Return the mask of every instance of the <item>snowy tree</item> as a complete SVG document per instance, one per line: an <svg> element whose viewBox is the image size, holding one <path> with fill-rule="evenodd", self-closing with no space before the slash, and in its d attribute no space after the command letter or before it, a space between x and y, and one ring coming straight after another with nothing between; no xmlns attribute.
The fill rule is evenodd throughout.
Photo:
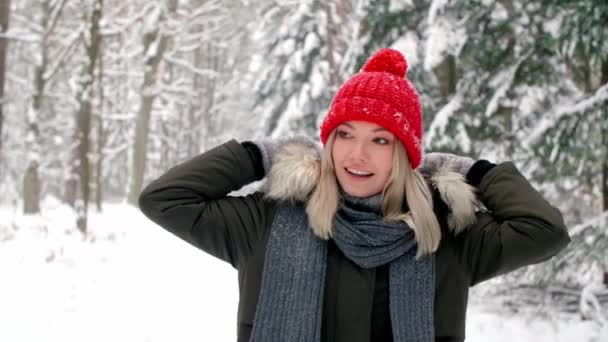
<svg viewBox="0 0 608 342"><path fill-rule="evenodd" d="M234 135L243 123L253 119L244 105L247 96L241 96L245 87L244 76L235 68L242 68L248 57L247 42L252 4L243 6L240 1L211 1L191 0L181 2L179 7L168 14L161 30L166 38L163 52L160 56L156 77L156 99L150 109L148 135L150 146L146 148L148 155L146 164L147 174L152 176L163 170L216 144L227 136ZM135 200L139 193L134 182L135 178L130 179L129 201ZM133 158L137 158L142 149L133 152ZM242 103L236 106L232 105L237 99ZM243 121L242 116L250 118Z"/></svg>
<svg viewBox="0 0 608 342"><path fill-rule="evenodd" d="M554 36L554 44L559 50L562 58L563 66L560 76L563 80L560 94L551 102L550 110L539 110L538 121L525 142L539 154L547 159L549 164L557 166L560 176L572 176L579 181L573 185L596 189L601 199L601 211L608 211L608 108L608 46L605 38L608 34L608 29L604 24L608 19L608 5L597 2L585 2L585 3L549 1L551 12L560 16Z"/></svg>
<svg viewBox="0 0 608 342"><path fill-rule="evenodd" d="M209 40L208 44L218 41L223 42L207 49L205 54L210 56L212 52L219 53L216 77L216 85L213 92L215 96L213 105L207 113L203 112L208 128L204 130L206 135L202 148L214 146L229 138L250 139L257 130L261 122L259 117L252 110L255 99L255 91L252 86L258 79L259 75L252 71L251 67L255 60L260 47L254 37L262 21L260 17L259 8L264 8L265 1L256 2L242 1L224 2L228 15L219 23L218 32Z"/></svg>
<svg viewBox="0 0 608 342"><path fill-rule="evenodd" d="M106 199L118 198L123 199L130 175L129 160L133 139L132 132L137 110L142 77L142 60L140 56L143 48L141 42L141 22L152 4L147 5L137 2L122 2L111 0L105 0L104 5L104 12L103 19L100 23L100 32L102 37L103 47L99 53L99 70L98 77L97 97L93 99L99 109L98 115L94 115L97 129L94 138L96 146L95 161L95 184L96 201L101 202L102 190Z"/></svg>
<svg viewBox="0 0 608 342"><path fill-rule="evenodd" d="M203 1L192 1L183 4L177 14L177 19L182 23L179 30L180 34L174 36L172 50L165 55L164 60L168 64L166 78L163 82L164 91L161 95L163 106L175 106L171 109L162 110L167 113L180 113L180 115L162 115L161 134L154 138L164 140L160 146L167 147L162 152L163 156L158 160L166 163L159 168L164 169L215 144L215 140L221 136L225 127L224 122L227 116L236 116L240 113L231 113L221 114L222 108L218 107L221 91L230 77L229 71L240 46L235 40L241 33L247 21L240 21L244 24L230 25L234 20L237 2ZM215 20L208 20L211 16Z"/></svg>
<svg viewBox="0 0 608 342"><path fill-rule="evenodd" d="M147 144L152 106L159 92L158 69L168 43L169 38L165 31L165 26L169 16L176 10L177 4L177 0L168 0L165 2L155 2L147 13L143 27L144 32L143 37L144 79L141 88L141 95L140 105L137 116L135 131L134 147L132 156L133 160L128 198L129 203L137 204L137 199L142 188L144 172L146 163Z"/></svg>
<svg viewBox="0 0 608 342"><path fill-rule="evenodd" d="M93 0L75 1L28 1L13 3L10 30L0 37L12 43L6 57L15 62L7 63L6 92L2 104L4 116L3 142L13 153L2 156L2 170L7 172L0 181L4 202L15 204L21 196L27 209L36 212L40 202L50 195L83 209L82 193L88 200L93 191L99 209L104 199L121 199L130 193L135 197L133 171L138 168L133 164L142 154L133 150L136 113L149 112L148 146L139 145L138 151L146 151L151 162L144 172L151 177L178 162L230 137L250 137L258 120L250 112L252 75L247 74L254 45L250 34L257 21L253 19L255 4L238 1L211 1L195 0L181 1L173 13L159 2L104 0L104 15L99 20L98 38L91 31ZM103 45L92 60L93 41L102 37ZM160 29L155 41L144 33L154 33L154 28ZM155 79L151 86L143 87L147 80ZM162 40L166 42L162 56L155 53L163 50ZM82 188L86 183L92 186L91 191ZM86 209L78 211L83 218Z"/></svg>
<svg viewBox="0 0 608 342"><path fill-rule="evenodd" d="M346 21L344 8L348 5L344 1L332 2L324 2L317 0L306 0L293 5L271 7L264 14L263 25L257 35L261 39L265 39L263 52L255 56L252 67L256 73L254 112L262 124L259 135L274 136L290 133L299 133L313 135L317 133L318 120L326 111L334 91L341 81L341 77L336 73L341 62L345 34L339 27Z"/></svg>
<svg viewBox="0 0 608 342"><path fill-rule="evenodd" d="M50 53L50 47L53 42L52 35L56 29L66 4L65 1L52 2L48 0L43 0L34 11L37 18L36 24L40 29L34 56L33 90L26 117L27 124L26 137L26 149L27 153L25 173L23 179L23 212L29 214L39 213L40 209L41 180L39 174L39 169L42 157L41 150L40 122L42 118L40 114L44 109L47 85L62 65L68 47L60 50L55 61L51 62L49 57Z"/></svg>
<svg viewBox="0 0 608 342"><path fill-rule="evenodd" d="M349 27L348 47L341 68L341 73L347 76L357 72L369 56L381 48L392 47L403 53L408 62L408 79L413 80L411 72L417 66L417 62L421 55L418 42L422 37L423 21L428 10L428 3L424 1L394 0L357 0L353 6L351 27Z"/></svg>
<svg viewBox="0 0 608 342"><path fill-rule="evenodd" d="M103 0L94 0L84 6L85 11L84 16L85 28L82 39L85 52L85 57L82 65L75 97L78 104L76 116L75 132L76 148L73 155L72 174L69 178L68 186L74 189L68 189L68 193L72 195L66 200L76 208L77 218L77 227L82 233L87 233L87 218L90 196L91 171L89 158L92 154L90 139L92 121L93 99L95 72L101 43L100 24L103 6Z"/></svg>
<svg viewBox="0 0 608 342"><path fill-rule="evenodd" d="M537 124L533 126L528 137L524 142L552 167L534 169L535 173L558 181L554 186L561 189L566 202L571 202L567 209L570 215L575 214L580 217L572 221L580 224L572 228L573 242L569 252L556 262L573 262L578 266L564 269L562 273L583 276L601 276L608 273L608 181L608 60L608 44L605 39L608 29L603 25L608 19L608 5L597 2L584 3L548 1L548 8L559 18L554 33L554 45L559 48L562 66L560 76L563 80L559 95L549 103L548 109L538 110ZM589 284L584 280L575 278L564 281L588 288ZM602 304L608 312L608 298L603 298Z"/></svg>
<svg viewBox="0 0 608 342"><path fill-rule="evenodd" d="M420 95L423 106L423 126L433 128L426 131L430 133L426 139L426 144L437 148L438 139L434 137L434 127L441 126L450 130L453 137L463 133L463 125L452 125L447 127L445 118L458 106L459 96L455 96L457 77L456 60L463 43L462 25L456 19L454 14L445 12L446 1L434 1L430 3L426 1L392 0L359 0L354 11L355 20L341 72L346 75L356 72L370 55L382 47L391 47L403 53L409 64L406 78L413 83ZM468 137L459 136L460 139L447 139L452 143L440 149L455 151L468 150Z"/></svg>
<svg viewBox="0 0 608 342"><path fill-rule="evenodd" d="M429 14L429 24L424 66L428 71L434 71L435 76L448 75L453 91L441 91L447 98L430 125L426 143L433 148L454 150L477 155L491 155L497 160L516 160L517 134L522 132L518 114L528 109L520 105L529 88L538 85L547 79L547 68L543 68L546 58L537 43L544 34L542 23L546 18L538 4L509 1L442 2L434 1ZM453 38L443 36L446 30L452 34ZM446 40L438 45L432 40Z"/></svg>
<svg viewBox="0 0 608 342"><path fill-rule="evenodd" d="M571 2L549 1L533 3L515 0L501 1L435 1L431 2L360 0L355 8L355 20L341 72L346 75L356 72L368 56L380 47L390 46L403 52L410 64L407 77L418 89L422 97L426 148L432 150L441 150L467 154L496 161L513 160L541 191L564 212L568 224L579 224L569 251L547 263L511 274L494 289L504 294L516 287L530 287L533 283L541 293L530 291L522 300L537 298L538 307L547 308L538 301L555 294L547 289L552 284L570 284L576 297L580 294L582 275L587 274L594 263L606 264L606 223L600 201L605 188L602 176L607 152L604 128L608 123L606 116L606 89L603 74L606 47L605 6L602 2ZM574 264L584 266L573 269L571 260L578 260ZM568 303L579 303L577 297Z"/></svg>

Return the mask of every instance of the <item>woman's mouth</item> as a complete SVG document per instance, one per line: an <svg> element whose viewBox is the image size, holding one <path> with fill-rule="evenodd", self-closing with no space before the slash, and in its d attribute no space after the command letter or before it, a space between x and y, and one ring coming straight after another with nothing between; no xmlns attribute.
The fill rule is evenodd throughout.
<svg viewBox="0 0 608 342"><path fill-rule="evenodd" d="M356 178L367 178L372 176L374 174L373 173L357 169L353 168L345 168L346 172L350 175Z"/></svg>

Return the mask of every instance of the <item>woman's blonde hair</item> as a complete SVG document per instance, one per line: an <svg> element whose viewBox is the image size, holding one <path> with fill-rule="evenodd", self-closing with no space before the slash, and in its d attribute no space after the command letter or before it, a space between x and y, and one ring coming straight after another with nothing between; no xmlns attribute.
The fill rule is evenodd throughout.
<svg viewBox="0 0 608 342"><path fill-rule="evenodd" d="M392 172L383 190L382 208L384 219L388 221L404 221L413 229L418 245L418 257L431 254L437 250L441 237L441 230L433 209L433 201L431 191L423 176L417 171L412 169L405 150L398 140L395 144ZM330 134L324 149L324 154L321 161L321 171L319 181L308 202L306 209L310 224L315 234L324 239L329 239L332 234L333 219L339 205L339 191L331 152L335 139L335 131ZM407 212L402 211L405 200L410 210Z"/></svg>

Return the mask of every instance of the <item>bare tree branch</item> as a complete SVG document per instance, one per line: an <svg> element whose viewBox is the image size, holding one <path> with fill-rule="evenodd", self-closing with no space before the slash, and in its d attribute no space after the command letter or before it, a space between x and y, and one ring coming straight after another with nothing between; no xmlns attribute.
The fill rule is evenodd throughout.
<svg viewBox="0 0 608 342"><path fill-rule="evenodd" d="M77 43L81 39L82 35L81 33L82 27L74 33L74 37L72 38L68 45L63 48L55 57L49 60L56 60L55 64L49 67L43 76L46 82L47 81L51 80L56 74L65 64L76 50Z"/></svg>

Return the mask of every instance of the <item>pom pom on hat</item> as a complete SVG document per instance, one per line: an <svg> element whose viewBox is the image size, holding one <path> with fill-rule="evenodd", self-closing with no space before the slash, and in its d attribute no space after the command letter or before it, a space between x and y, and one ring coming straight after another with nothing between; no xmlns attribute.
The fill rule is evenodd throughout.
<svg viewBox="0 0 608 342"><path fill-rule="evenodd" d="M361 70L365 72L385 72L393 74L402 78L406 76L408 65L403 55L399 52L393 49L383 48L373 55L365 64Z"/></svg>
<svg viewBox="0 0 608 342"><path fill-rule="evenodd" d="M367 60L360 72L353 76L343 84L333 98L329 111L320 128L321 141L325 144L331 133L337 126L346 121L365 121L377 124L389 130L400 140L406 151L411 165L414 169L418 167L422 158L422 115L419 97L415 89L405 78L408 67L405 57L397 50L385 48L378 51Z"/></svg>

